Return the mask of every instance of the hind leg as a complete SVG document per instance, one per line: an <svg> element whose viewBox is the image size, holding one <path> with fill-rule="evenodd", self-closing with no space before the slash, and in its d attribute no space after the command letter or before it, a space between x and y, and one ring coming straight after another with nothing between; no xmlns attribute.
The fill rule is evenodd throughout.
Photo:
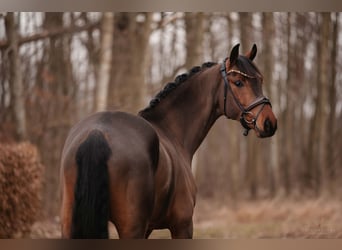
<svg viewBox="0 0 342 250"><path fill-rule="evenodd" d="M62 167L60 176L61 184L61 193L62 201L60 213L62 238L71 238L72 224L72 218L74 202L74 190L76 175L75 166L70 165L68 168Z"/></svg>
<svg viewBox="0 0 342 250"><path fill-rule="evenodd" d="M153 230L152 229L148 229L145 234L145 239L148 239L151 234Z"/></svg>
<svg viewBox="0 0 342 250"><path fill-rule="evenodd" d="M154 198L154 191L153 180L148 176L137 176L137 178L125 178L128 182L119 181L119 180L112 182L113 187L110 188L111 192L111 220L116 227L120 239L127 238L145 238L148 231L148 223L152 213Z"/></svg>
<svg viewBox="0 0 342 250"><path fill-rule="evenodd" d="M195 201L191 201L191 195L188 196L189 199L186 199L187 196L183 195L184 196L179 196L175 201L172 208L171 217L170 229L171 233L173 239L188 239L193 237L193 214Z"/></svg>
<svg viewBox="0 0 342 250"><path fill-rule="evenodd" d="M173 226L170 230L171 231L171 235L173 239L191 239L193 236L193 223L191 219L190 221Z"/></svg>
<svg viewBox="0 0 342 250"><path fill-rule="evenodd" d="M120 239L137 238L141 239L145 238L148 233L148 222L151 215L147 208L151 206L147 203L143 204L139 201L133 202L125 202L121 201L120 203L116 203L117 208L112 210L115 215L111 216L113 217L112 221L116 227Z"/></svg>
<svg viewBox="0 0 342 250"><path fill-rule="evenodd" d="M142 239L146 238L147 227L147 223L143 221L137 221L134 223L126 223L122 224L117 227L118 234L120 239Z"/></svg>
<svg viewBox="0 0 342 250"><path fill-rule="evenodd" d="M116 228L120 239L127 239L134 238L141 239L146 238L148 231L148 222L149 214L143 213L137 208L133 211L128 207L133 207L133 204L120 204L121 208L126 208L127 212L120 212L116 209L116 214L112 220L112 221Z"/></svg>
<svg viewBox="0 0 342 250"><path fill-rule="evenodd" d="M71 229L72 221L73 205L74 199L73 189L67 186L68 185L63 185L62 196L62 200L61 213L60 218L61 216L61 228L62 238L71 238Z"/></svg>

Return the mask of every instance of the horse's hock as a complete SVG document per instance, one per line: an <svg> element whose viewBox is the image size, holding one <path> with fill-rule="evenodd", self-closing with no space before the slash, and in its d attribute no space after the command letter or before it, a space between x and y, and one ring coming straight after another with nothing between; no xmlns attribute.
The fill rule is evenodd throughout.
<svg viewBox="0 0 342 250"><path fill-rule="evenodd" d="M40 162L37 149L35 146L29 143L20 143L18 144L0 144L0 238L14 238L23 237L27 235L40 210L43 174L43 167Z"/></svg>

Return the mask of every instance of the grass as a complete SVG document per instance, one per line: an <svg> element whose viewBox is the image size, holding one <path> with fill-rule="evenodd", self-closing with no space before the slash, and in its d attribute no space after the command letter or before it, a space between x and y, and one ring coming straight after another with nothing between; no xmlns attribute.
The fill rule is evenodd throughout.
<svg viewBox="0 0 342 250"><path fill-rule="evenodd" d="M283 201L279 200L267 201L241 202L233 207L218 205L214 210L212 204L207 201L201 201L195 212L195 238L238 238L242 239L251 238L342 238L342 205L341 201L333 200L317 199L319 200Z"/></svg>
<svg viewBox="0 0 342 250"><path fill-rule="evenodd" d="M243 201L227 204L219 203L215 201L199 199L196 206L194 216L194 238L201 239L220 239L224 238L235 239L274 238L342 238L342 201L335 199L322 199L284 200L279 199L274 200L258 201ZM59 222L57 218L51 221L37 222L34 226L30 238L60 238ZM155 230L149 238L160 239L170 238L170 232L167 230ZM110 234L111 238L117 238L116 229L111 225L110 228Z"/></svg>

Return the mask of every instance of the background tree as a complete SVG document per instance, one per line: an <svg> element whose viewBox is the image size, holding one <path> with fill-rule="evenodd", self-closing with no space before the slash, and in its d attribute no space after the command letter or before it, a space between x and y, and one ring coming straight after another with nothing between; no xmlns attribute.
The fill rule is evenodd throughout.
<svg viewBox="0 0 342 250"><path fill-rule="evenodd" d="M47 214L55 214L58 210L58 203L51 202L51 197L58 197L59 193L57 188L60 181L55 177L59 175L59 170L54 163L59 162L61 152L61 148L72 123L71 119L71 115L74 110L74 102L72 102L74 94L74 88L72 64L70 60L70 36L66 35L55 37L50 37L46 42L40 67L39 75L37 75L38 89L36 89L44 94L43 98L35 109L44 111L44 115L39 118L44 124L39 132L39 138L36 142L44 152L50 152L49 154L45 153L42 154L42 159L46 168L45 173L45 187L44 204ZM64 14L57 12L46 12L42 23L44 29L49 30L60 29L64 27ZM31 120L32 125L37 120Z"/></svg>
<svg viewBox="0 0 342 250"><path fill-rule="evenodd" d="M116 13L114 19L114 33L116 34L116 38L113 43L113 61L111 77L108 94L108 108L113 110L113 108L136 113L143 105L146 93L145 76L147 57L148 41L151 31L151 23L152 13Z"/></svg>
<svg viewBox="0 0 342 250"><path fill-rule="evenodd" d="M113 33L113 27L114 17L113 13L104 13L102 19L101 32L102 30L101 37L101 44L100 63L98 77L98 83L96 89L96 98L95 111L101 111L105 110L107 106L108 88L110 76L110 72L112 60Z"/></svg>
<svg viewBox="0 0 342 250"><path fill-rule="evenodd" d="M327 167L328 185L329 191L332 196L335 192L336 184L336 176L335 151L334 145L331 141L331 138L340 138L336 130L336 113L337 91L336 87L337 83L336 81L337 67L338 42L339 18L340 13L334 13L334 17L332 31L332 47L330 55L331 55L331 77L329 88L329 94L328 98L329 102L329 108L327 124L326 133L326 139L325 143L326 151L326 157L325 162Z"/></svg>
<svg viewBox="0 0 342 250"><path fill-rule="evenodd" d="M22 140L26 139L27 134L26 123L26 117L24 95L24 91L22 77L22 73L20 69L21 67L21 59L19 53L19 41L18 27L20 20L20 14L8 13L5 17L6 34L8 41L8 48L7 48L9 63L9 81L11 109L12 118L13 118L16 125L15 134L18 140Z"/></svg>

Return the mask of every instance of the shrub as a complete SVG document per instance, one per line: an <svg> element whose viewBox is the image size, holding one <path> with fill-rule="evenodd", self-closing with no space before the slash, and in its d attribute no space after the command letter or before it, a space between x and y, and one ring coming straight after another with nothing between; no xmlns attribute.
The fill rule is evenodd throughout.
<svg viewBox="0 0 342 250"><path fill-rule="evenodd" d="M17 238L25 236L29 233L32 225L40 211L41 207L41 200L43 173L43 167L39 159L37 148L32 144L24 142L25 143L13 144L0 144L0 238Z"/></svg>

